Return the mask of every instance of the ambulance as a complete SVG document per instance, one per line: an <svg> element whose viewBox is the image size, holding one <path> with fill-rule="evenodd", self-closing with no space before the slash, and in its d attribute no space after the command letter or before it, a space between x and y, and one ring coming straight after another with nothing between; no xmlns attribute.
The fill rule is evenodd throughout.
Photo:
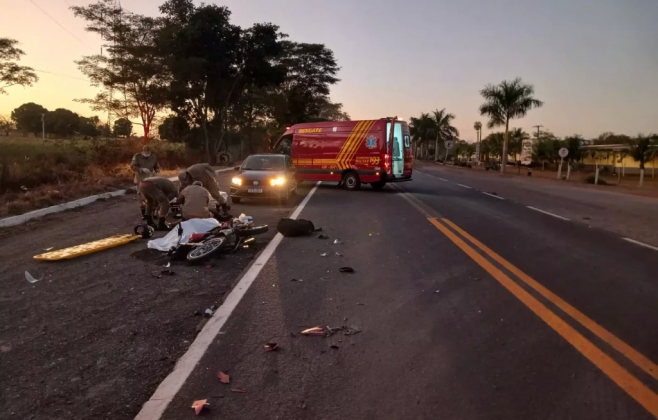
<svg viewBox="0 0 658 420"><path fill-rule="evenodd" d="M382 189L387 183L394 182L412 181L412 158L409 127L405 121L391 117L375 120L328 122L298 124L288 128L273 148L275 153L282 153L291 156L298 181L336 181L341 183L346 190L358 190L362 184L369 184L375 189Z"/></svg>

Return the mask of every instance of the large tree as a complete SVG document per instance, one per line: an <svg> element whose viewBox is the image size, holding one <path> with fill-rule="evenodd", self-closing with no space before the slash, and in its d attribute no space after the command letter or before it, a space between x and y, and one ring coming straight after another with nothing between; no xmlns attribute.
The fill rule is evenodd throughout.
<svg viewBox="0 0 658 420"><path fill-rule="evenodd" d="M230 12L226 7L204 4L196 6L189 0L169 0L159 8L164 15L164 27L160 34L160 45L172 75L170 98L173 110L192 124L201 127L204 135L206 159L211 162L223 145L225 132L230 123L229 113L231 108L248 88L263 88L281 83L283 74L281 67L275 65L274 60L281 52L281 46L278 40L281 36L276 26L269 24L256 24L251 28L244 30L230 22ZM211 131L216 134L211 140Z"/></svg>
<svg viewBox="0 0 658 420"><path fill-rule="evenodd" d="M435 154L434 158L435 162L439 162L439 155L440 143L449 140L455 140L459 135L459 131L451 124L455 117L454 114L447 113L445 108L441 110L435 110L431 115L433 122L432 127L432 131L435 138Z"/></svg>
<svg viewBox="0 0 658 420"><path fill-rule="evenodd" d="M79 100L89 104L93 110L110 112L120 118L128 119L138 117L144 130L144 142L149 143L151 128L157 112L163 109L167 102L167 88L170 78L156 44L160 20L127 12L117 5L114 0L100 0L88 6L76 6L72 8L76 16L84 19L87 23L86 30L99 34L106 44L104 53L85 57L77 63L81 71L88 76L94 86L99 86L105 89L94 98Z"/></svg>
<svg viewBox="0 0 658 420"><path fill-rule="evenodd" d="M9 133L15 128L15 124L11 119L10 117L4 115L0 115L0 130L5 133L6 136L9 136Z"/></svg>
<svg viewBox="0 0 658 420"><path fill-rule="evenodd" d="M645 164L647 160L651 159L656 147L657 147L656 140L658 140L658 136L654 134L650 134L646 136L640 133L631 143L631 149L630 156L640 164L640 178L639 185L642 186L643 184L645 168Z"/></svg>
<svg viewBox="0 0 658 420"><path fill-rule="evenodd" d="M16 47L18 41L6 38L0 38L0 94L7 94L6 88L13 86L31 86L39 80L33 69L29 67L20 65L16 63L25 53L20 49Z"/></svg>
<svg viewBox="0 0 658 420"><path fill-rule="evenodd" d="M114 121L113 130L113 134L116 136L130 137L132 130L132 122L125 118L120 118Z"/></svg>
<svg viewBox="0 0 658 420"><path fill-rule="evenodd" d="M16 124L17 129L25 133L34 133L35 138L42 133L42 116L48 114L48 110L42 106L34 103L26 103L13 110L11 114L11 118Z"/></svg>
<svg viewBox="0 0 658 420"><path fill-rule="evenodd" d="M73 134L79 130L80 118L78 114L67 109L62 108L58 108L55 110L47 113L46 117L46 133L53 134L58 137L67 137Z"/></svg>
<svg viewBox="0 0 658 420"><path fill-rule="evenodd" d="M163 120L162 124L158 126L158 132L160 139L180 143L184 141L186 136L190 133L190 127L188 121L179 116L173 115L167 117Z"/></svg>
<svg viewBox="0 0 658 420"><path fill-rule="evenodd" d="M503 148L502 152L501 173L505 173L506 170L509 138L509 123L511 119L524 117L530 109L543 106L543 102L534 98L534 88L532 85L523 83L519 77L511 81L505 80L498 85L487 85L480 93L486 102L480 106L479 110L481 114L489 117L488 127L491 128L504 125L505 127Z"/></svg>

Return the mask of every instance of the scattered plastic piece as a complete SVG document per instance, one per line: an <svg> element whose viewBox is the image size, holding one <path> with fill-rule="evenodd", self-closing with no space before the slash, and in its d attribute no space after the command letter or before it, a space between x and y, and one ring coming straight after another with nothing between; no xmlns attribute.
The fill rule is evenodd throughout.
<svg viewBox="0 0 658 420"><path fill-rule="evenodd" d="M49 251L53 249L54 249L54 247L50 247L43 250L45 251Z"/></svg>
<svg viewBox="0 0 658 420"><path fill-rule="evenodd" d="M340 267L339 270L342 273L353 273L356 271L353 268L349 267Z"/></svg>
<svg viewBox="0 0 658 420"><path fill-rule="evenodd" d="M333 243L339 245L344 243L338 239L335 239Z"/></svg>
<svg viewBox="0 0 658 420"><path fill-rule="evenodd" d="M163 267L168 268L171 266L171 263L169 262Z"/></svg>
<svg viewBox="0 0 658 420"><path fill-rule="evenodd" d="M335 252L335 255L339 257L342 257L343 255L337 252Z"/></svg>
<svg viewBox="0 0 658 420"><path fill-rule="evenodd" d="M274 351L278 349L278 343L270 342L272 343L266 343L265 346L265 352L267 352Z"/></svg>
<svg viewBox="0 0 658 420"><path fill-rule="evenodd" d="M221 371L218 371L217 375L221 383L228 384L230 381L230 376Z"/></svg>
<svg viewBox="0 0 658 420"><path fill-rule="evenodd" d="M334 345L329 346L333 349L339 349L339 347L340 346Z"/></svg>
<svg viewBox="0 0 658 420"><path fill-rule="evenodd" d="M245 388L241 387L233 387L235 388L231 388L231 391L235 393L247 393L247 390Z"/></svg>
<svg viewBox="0 0 658 420"><path fill-rule="evenodd" d="M433 293L438 294L440 293L440 290L437 290Z"/></svg>
<svg viewBox="0 0 658 420"><path fill-rule="evenodd" d="M323 253L319 255L322 257L326 257L327 255L327 253Z"/></svg>
<svg viewBox="0 0 658 420"><path fill-rule="evenodd" d="M300 333L304 335L315 336L323 336L327 335L327 331L322 327L318 326L316 327L310 328L305 330Z"/></svg>
<svg viewBox="0 0 658 420"><path fill-rule="evenodd" d="M206 309L204 313L205 318L206 317L209 317L213 315L215 313L210 309Z"/></svg>
<svg viewBox="0 0 658 420"><path fill-rule="evenodd" d="M191 407L195 410L195 414L198 416L200 414L204 407L208 407L210 405L207 401L207 399L203 399L205 400L200 400L194 401Z"/></svg>
<svg viewBox="0 0 658 420"><path fill-rule="evenodd" d="M43 279L43 277L39 279L34 278L28 271L25 271L25 277L28 282L33 284Z"/></svg>

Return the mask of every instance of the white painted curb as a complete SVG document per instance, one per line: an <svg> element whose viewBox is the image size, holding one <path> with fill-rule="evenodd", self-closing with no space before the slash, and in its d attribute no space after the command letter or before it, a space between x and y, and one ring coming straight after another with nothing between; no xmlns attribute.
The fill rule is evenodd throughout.
<svg viewBox="0 0 658 420"><path fill-rule="evenodd" d="M67 210L76 208L87 205L99 199L107 199L113 197L124 195L128 190L135 190L135 186L130 188L91 196L65 203L33 211L23 214L6 218L0 220L0 227L7 227L21 224L33 219L39 218L49 214L61 212ZM225 168L214 171L217 173L233 170L232 166L231 168ZM177 181L178 177L172 177L168 179L172 181Z"/></svg>

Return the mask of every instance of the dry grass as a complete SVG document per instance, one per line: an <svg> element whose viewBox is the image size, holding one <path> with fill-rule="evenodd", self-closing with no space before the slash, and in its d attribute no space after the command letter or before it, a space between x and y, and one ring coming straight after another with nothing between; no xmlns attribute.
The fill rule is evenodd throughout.
<svg viewBox="0 0 658 420"><path fill-rule="evenodd" d="M123 188L132 184L133 175L129 165L133 155L141 149L139 140L102 140L98 141L37 139L31 138L2 137L0 142L0 217L14 215L95 194ZM157 157L163 170L163 175L172 176L178 169L200 161L197 154L189 152L183 145L157 141L150 144Z"/></svg>

